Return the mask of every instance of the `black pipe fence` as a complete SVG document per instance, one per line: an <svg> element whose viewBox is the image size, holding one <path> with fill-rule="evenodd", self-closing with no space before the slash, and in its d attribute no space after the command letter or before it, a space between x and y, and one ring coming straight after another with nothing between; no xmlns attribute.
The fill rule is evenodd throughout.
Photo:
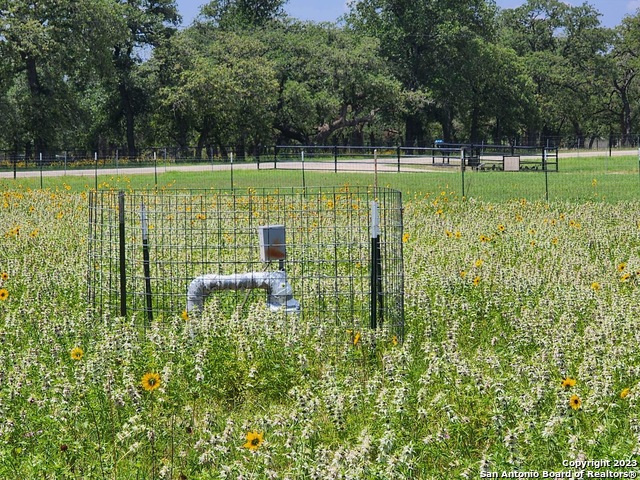
<svg viewBox="0 0 640 480"><path fill-rule="evenodd" d="M410 171L433 167L460 167L463 155L471 167L487 168L503 170L506 157L519 157L521 169L542 169L543 152L554 152L547 157L548 168L558 170L557 157L558 147L549 148L520 146L439 143L428 147L384 146L356 146L278 145L258 148L250 155L239 155L231 148L222 150L205 149L206 155L195 155L196 150L164 147L141 149L135 156L123 155L119 149L105 151L67 150L60 152L39 153L31 156L19 155L6 151L0 151L0 174L12 172L15 179L19 172L53 171L66 173L70 170L115 170L139 167L178 167L188 165L202 165L221 166L237 164L254 165L256 169L283 168L306 168L310 170L358 171L375 160L383 171Z"/></svg>
<svg viewBox="0 0 640 480"><path fill-rule="evenodd" d="M442 146L441 142L437 140L431 144L402 146L392 145L373 145L359 146L337 145L258 145L242 148L235 146L155 146L136 149L132 151L125 147L102 147L98 149L76 148L61 148L41 152L0 149L0 171L12 168L25 169L50 168L80 167L84 166L93 167L97 158L99 166L112 165L149 165L155 162L176 163L225 162L236 161L263 162L275 159L286 160L288 155L304 149L308 156L318 156L344 158L356 158L360 155L368 155L376 148L381 156L396 157L407 157L415 154L419 155L421 150ZM563 150L579 150L608 152L619 149L634 149L640 147L640 134L628 134L624 135L539 136L532 139L524 137L512 138L508 144L500 144L484 142L466 143L451 143L445 145L461 145L478 147L488 151L493 148L502 150L553 147Z"/></svg>

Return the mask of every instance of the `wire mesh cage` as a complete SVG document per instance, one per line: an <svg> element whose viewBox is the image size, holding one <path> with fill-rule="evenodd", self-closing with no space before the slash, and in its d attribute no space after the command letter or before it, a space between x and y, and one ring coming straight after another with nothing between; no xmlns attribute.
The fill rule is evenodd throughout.
<svg viewBox="0 0 640 480"><path fill-rule="evenodd" d="M345 186L340 188L217 190L170 190L137 192L92 191L89 198L88 296L96 316L138 316L150 322L176 315L189 316L201 314L210 302L216 302L216 308L231 312L259 303L274 312L294 316L301 321L334 325L342 328L382 328L402 337L404 324L403 231L401 193L395 190Z"/></svg>

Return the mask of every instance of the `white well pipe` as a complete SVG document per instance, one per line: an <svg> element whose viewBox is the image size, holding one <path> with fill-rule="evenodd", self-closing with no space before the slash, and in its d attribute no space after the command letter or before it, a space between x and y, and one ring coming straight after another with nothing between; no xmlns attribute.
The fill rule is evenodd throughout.
<svg viewBox="0 0 640 480"><path fill-rule="evenodd" d="M285 271L276 271L274 272L253 272L227 275L207 274L197 277L190 283L187 294L187 313L202 312L205 299L212 291L254 289L261 288L266 289L268 295L267 304L272 312L284 309L286 313L300 313L300 303L293 298L292 287L288 284Z"/></svg>

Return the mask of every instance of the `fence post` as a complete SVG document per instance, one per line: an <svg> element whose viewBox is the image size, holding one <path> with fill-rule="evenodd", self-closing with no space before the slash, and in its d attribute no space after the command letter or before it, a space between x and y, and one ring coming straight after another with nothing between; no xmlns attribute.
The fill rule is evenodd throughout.
<svg viewBox="0 0 640 480"><path fill-rule="evenodd" d="M274 169L277 169L277 158L278 148L277 144L274 148Z"/></svg>
<svg viewBox="0 0 640 480"><path fill-rule="evenodd" d="M39 153L40 172L40 189L43 189L43 159L42 152Z"/></svg>
<svg viewBox="0 0 640 480"><path fill-rule="evenodd" d="M374 149L374 195L377 202L378 192L378 160L377 149Z"/></svg>
<svg viewBox="0 0 640 480"><path fill-rule="evenodd" d="M120 285L120 315L125 318L127 313L126 298L126 268L125 221L125 192L121 190L118 197L119 205L119 251Z"/></svg>
<svg viewBox="0 0 640 480"><path fill-rule="evenodd" d="M464 199L465 195L465 181L464 177L465 167L465 152L464 148L461 148L460 151L461 170L462 186L462 196Z"/></svg>
<svg viewBox="0 0 640 480"><path fill-rule="evenodd" d="M401 170L401 149L399 145L397 147L397 172L399 173Z"/></svg>
<svg viewBox="0 0 640 480"><path fill-rule="evenodd" d="M151 286L150 263L148 233L148 225L144 202L143 200L141 207L142 247L143 245L143 270L145 282L145 297L146 301L145 306L147 325L153 321L153 315L152 292Z"/></svg>
<svg viewBox="0 0 640 480"><path fill-rule="evenodd" d="M302 172L302 179L303 189L306 194L306 189L305 170L305 153L303 148L301 151Z"/></svg>
<svg viewBox="0 0 640 480"><path fill-rule="evenodd" d="M14 181L17 177L17 154L16 152L13 156L13 175Z"/></svg>
<svg viewBox="0 0 640 480"><path fill-rule="evenodd" d="M547 149L543 147L543 167L545 175L545 199L548 203L549 199L549 193L548 178L547 157Z"/></svg>
<svg viewBox="0 0 640 480"><path fill-rule="evenodd" d="M382 270L380 241L379 237L380 221L377 198L370 203L371 211L371 261L370 270L371 274L370 281L370 328L376 330L378 325L378 309L382 310L382 300L381 296L382 288ZM379 322L382 323L382 317Z"/></svg>
<svg viewBox="0 0 640 480"><path fill-rule="evenodd" d="M337 173L338 169L338 149L337 145L334 145L333 149L334 159L334 173Z"/></svg>

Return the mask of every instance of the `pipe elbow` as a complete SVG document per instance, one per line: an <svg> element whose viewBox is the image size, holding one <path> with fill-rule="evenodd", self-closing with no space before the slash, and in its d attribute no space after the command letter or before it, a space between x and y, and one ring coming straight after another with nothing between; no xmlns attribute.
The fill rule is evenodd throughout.
<svg viewBox="0 0 640 480"><path fill-rule="evenodd" d="M266 290L268 295L267 304L272 311L277 311L283 309L288 312L300 312L300 303L293 298L293 291L284 271L275 272L254 272L230 275L202 275L191 281L187 293L187 312L192 313L203 310L205 298L213 291L222 290L236 290L262 288Z"/></svg>
<svg viewBox="0 0 640 480"><path fill-rule="evenodd" d="M206 297L205 291L205 287L204 276L200 276L191 281L188 288L187 295L187 307L186 309L189 314L195 311L202 311L205 297Z"/></svg>

